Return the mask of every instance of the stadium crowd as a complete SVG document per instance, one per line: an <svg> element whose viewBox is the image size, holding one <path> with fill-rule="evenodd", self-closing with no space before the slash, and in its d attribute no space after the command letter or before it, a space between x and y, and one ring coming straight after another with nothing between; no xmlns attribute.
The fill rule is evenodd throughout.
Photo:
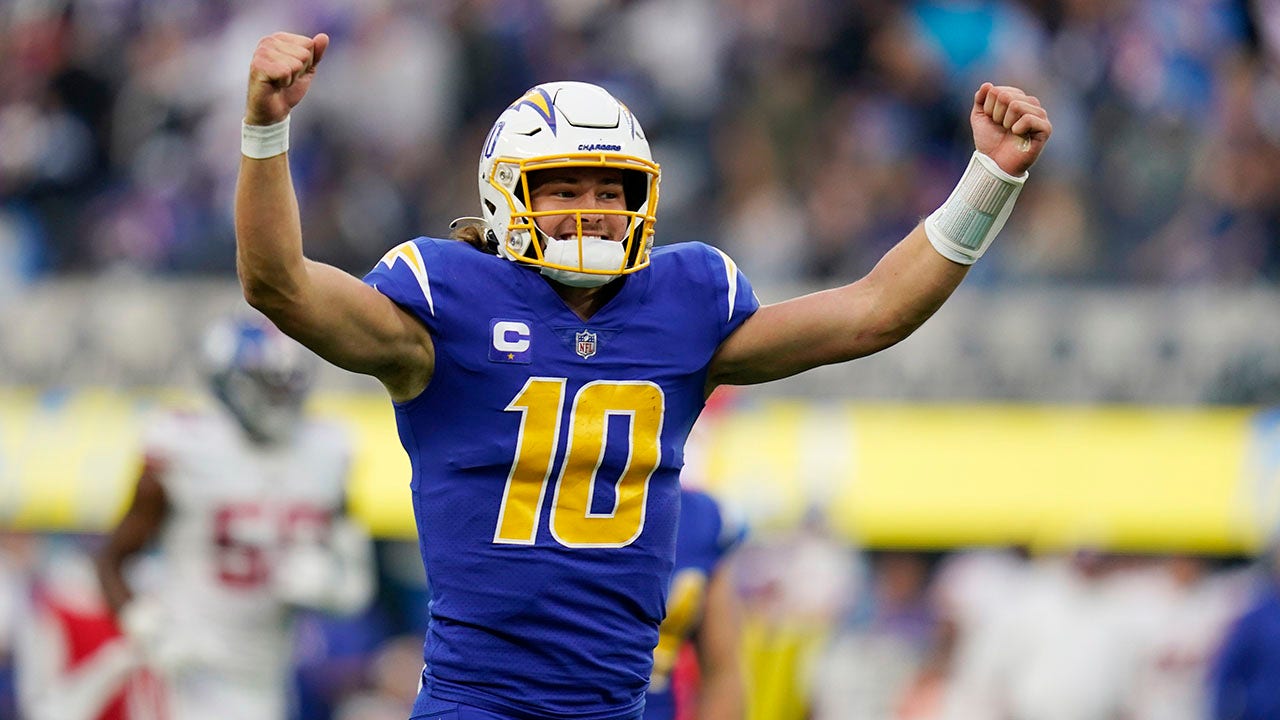
<svg viewBox="0 0 1280 720"><path fill-rule="evenodd" d="M0 5L0 269L18 279L95 272L120 264L154 275L232 273L231 199L247 52L268 27L324 30L334 38L325 85L297 120L292 154L312 254L361 273L387 246L418 234L444 234L451 218L472 212L475 151L500 107L539 80L570 77L610 86L647 120L656 158L666 167L658 243L707 239L733 255L759 286L856 276L944 197L969 156L962 108L977 82L995 74L1035 91L1055 111L1056 139L994 257L975 271L985 283L1262 283L1280 273L1280 10L1264 1L934 0L658 0L378 2L206 0L15 0Z"/></svg>

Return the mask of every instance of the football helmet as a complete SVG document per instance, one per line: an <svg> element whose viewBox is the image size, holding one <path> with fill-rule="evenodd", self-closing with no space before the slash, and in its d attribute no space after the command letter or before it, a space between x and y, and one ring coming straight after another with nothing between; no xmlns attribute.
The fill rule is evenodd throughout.
<svg viewBox="0 0 1280 720"><path fill-rule="evenodd" d="M541 267L543 274L569 285L595 286L647 266L652 245L661 168L653 161L646 137L630 110L600 86L579 82L550 82L533 87L499 116L486 139L479 163L479 191L483 224L487 242L496 247L499 255L512 261ZM531 211L529 173L559 167L597 167L622 169L626 210ZM582 215L624 215L629 219L624 243L582 236ZM576 214L578 230L576 242L549 238L536 227L537 216Z"/></svg>
<svg viewBox="0 0 1280 720"><path fill-rule="evenodd" d="M303 406L312 386L318 367L318 359L301 345L287 336L262 315L243 313L216 323L205 335L202 354L207 378L215 395L255 441L265 443L279 442L291 435L301 417Z"/></svg>

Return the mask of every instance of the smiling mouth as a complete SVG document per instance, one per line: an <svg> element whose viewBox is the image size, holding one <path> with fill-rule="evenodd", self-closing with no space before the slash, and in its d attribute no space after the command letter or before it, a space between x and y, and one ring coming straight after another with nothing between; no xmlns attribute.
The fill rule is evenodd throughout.
<svg viewBox="0 0 1280 720"><path fill-rule="evenodd" d="M594 234L583 234L581 238L584 241L601 240L608 241L612 241L610 237ZM575 240L579 239L576 233L566 233L560 235L559 239L563 241Z"/></svg>

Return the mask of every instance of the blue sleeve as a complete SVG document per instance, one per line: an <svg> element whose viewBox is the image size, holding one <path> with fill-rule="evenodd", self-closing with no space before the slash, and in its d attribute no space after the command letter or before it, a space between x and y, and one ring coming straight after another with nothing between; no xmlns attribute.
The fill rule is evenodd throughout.
<svg viewBox="0 0 1280 720"><path fill-rule="evenodd" d="M749 281L736 264L726 253L709 245L702 245L706 250L705 256L720 313L721 327L720 341L724 340L758 309L760 304Z"/></svg>

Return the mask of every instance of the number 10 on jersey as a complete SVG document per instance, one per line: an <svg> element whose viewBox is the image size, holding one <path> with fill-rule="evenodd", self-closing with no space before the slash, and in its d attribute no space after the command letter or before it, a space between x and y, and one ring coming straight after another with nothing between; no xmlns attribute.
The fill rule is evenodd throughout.
<svg viewBox="0 0 1280 720"><path fill-rule="evenodd" d="M643 530L649 481L660 460L660 438L663 421L664 399L660 386L648 381L593 381L579 389L570 402L565 455L558 477L551 483L552 465L561 443L560 432L562 414L566 409L566 378L531 377L504 410L522 414L513 463L504 490L494 538L495 544L534 544L544 498L549 484L554 487L549 522L552 535L561 545L573 548L623 547L633 542ZM592 512L597 477L608 445L621 441L609 435L610 416L627 417L629 428L625 438L628 459L615 487L613 508L608 512Z"/></svg>

